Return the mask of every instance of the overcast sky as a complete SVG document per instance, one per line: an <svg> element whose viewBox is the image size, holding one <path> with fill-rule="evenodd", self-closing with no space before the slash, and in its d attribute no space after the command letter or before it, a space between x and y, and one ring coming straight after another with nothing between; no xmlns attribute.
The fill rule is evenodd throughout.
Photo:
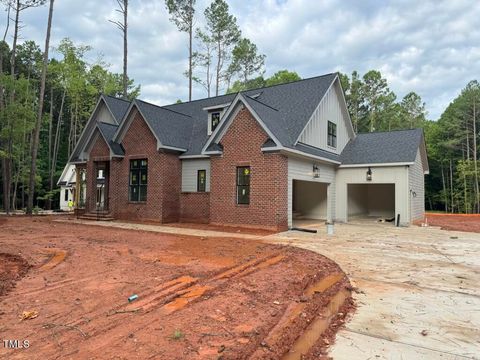
<svg viewBox="0 0 480 360"><path fill-rule="evenodd" d="M399 98L411 90L420 94L426 103L430 119L437 119L447 105L471 79L480 78L480 0L407 0L389 1L367 0L228 0L231 12L235 15L244 36L250 38L266 56L266 77L283 68L298 72L301 77L310 77L336 71L350 73L356 69L362 74L370 69L379 69ZM169 19L163 0L130 0L129 76L142 86L141 98L159 104L165 104L188 99L188 82L182 74L187 67L187 34L179 33ZM89 57L92 62L101 56L110 66L111 71L122 72L122 41L120 33L108 20L118 18L115 0L56 0L55 5L51 45L56 46L62 38L68 37L78 44L88 44L94 48ZM47 16L47 6L36 9L28 9L22 15L22 40L33 39L43 47ZM201 27L204 9L211 1L197 0L197 25ZM206 97L205 92L199 85L194 88L194 98ZM3 32L7 18L3 16L0 23Z"/></svg>

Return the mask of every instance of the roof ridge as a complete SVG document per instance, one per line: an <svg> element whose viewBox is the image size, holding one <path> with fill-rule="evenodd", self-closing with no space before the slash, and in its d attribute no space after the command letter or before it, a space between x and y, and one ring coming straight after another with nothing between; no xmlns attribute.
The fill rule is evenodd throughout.
<svg viewBox="0 0 480 360"><path fill-rule="evenodd" d="M219 98L227 96L231 96L240 93L244 93L248 92L261 90L278 86L288 85L291 84L305 81L323 77L334 75L338 74L338 72L331 72L333 73L329 73L325 74L302 79L284 83L277 84L261 87L229 93L212 97L206 97L189 101L178 103L173 103L162 106L172 106L192 103L195 102L206 100Z"/></svg>
<svg viewBox="0 0 480 360"><path fill-rule="evenodd" d="M135 101L143 102L143 103L168 111L181 115L191 118L191 116L174 110L166 108L165 106L162 106L151 103L140 99L135 99Z"/></svg>
<svg viewBox="0 0 480 360"><path fill-rule="evenodd" d="M117 97L103 93L101 95L117 100L120 100L126 102L131 103L132 101Z"/></svg>

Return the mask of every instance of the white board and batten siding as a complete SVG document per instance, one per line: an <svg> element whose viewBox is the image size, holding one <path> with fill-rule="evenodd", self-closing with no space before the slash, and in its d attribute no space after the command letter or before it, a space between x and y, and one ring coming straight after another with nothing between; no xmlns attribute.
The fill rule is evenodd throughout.
<svg viewBox="0 0 480 360"><path fill-rule="evenodd" d="M182 162L182 181L181 192L197 192L197 182L198 170L206 170L206 192L210 192L210 159L183 159Z"/></svg>
<svg viewBox="0 0 480 360"><path fill-rule="evenodd" d="M347 125L350 121L346 113L342 104L343 100L341 98L340 88L337 84L333 84L314 112L298 140L299 142L313 146L333 153L340 154L350 139L353 135L348 131ZM328 130L327 125L328 121L337 125L337 144L336 149L327 145Z"/></svg>
<svg viewBox="0 0 480 360"><path fill-rule="evenodd" d="M290 156L288 158L288 226L291 227L293 223L292 205L293 203L293 180L299 180L316 182L328 184L327 195L327 220L331 220L335 218L335 167L332 165L317 163L313 160L308 160ZM319 169L319 178L313 178L313 165L316 165Z"/></svg>
<svg viewBox="0 0 480 360"><path fill-rule="evenodd" d="M410 166L409 171L410 200L411 210L411 221L422 220L424 216L425 210L425 202L424 179L424 170L420 150L417 151L416 159L414 164Z"/></svg>
<svg viewBox="0 0 480 360"><path fill-rule="evenodd" d="M336 195L337 199L336 208L336 220L343 222L348 222L348 184L395 184L395 216L400 213L400 225L409 225L410 221L410 209L408 196L409 192L409 166L372 167L372 181L366 181L366 174L368 166L356 168L339 168L336 174ZM369 191L371 197L372 195Z"/></svg>

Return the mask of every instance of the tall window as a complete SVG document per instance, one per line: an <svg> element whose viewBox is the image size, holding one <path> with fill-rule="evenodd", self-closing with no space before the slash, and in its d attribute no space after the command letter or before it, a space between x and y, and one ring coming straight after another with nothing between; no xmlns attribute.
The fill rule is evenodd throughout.
<svg viewBox="0 0 480 360"><path fill-rule="evenodd" d="M337 144L337 125L329 121L328 122L328 146L336 148Z"/></svg>
<svg viewBox="0 0 480 360"><path fill-rule="evenodd" d="M136 159L130 161L130 168L129 191L129 200L133 202L139 202L146 201L147 197L148 170L147 159Z"/></svg>
<svg viewBox="0 0 480 360"><path fill-rule="evenodd" d="M237 167L237 204L250 204L250 176L251 172L249 166L245 167Z"/></svg>
<svg viewBox="0 0 480 360"><path fill-rule="evenodd" d="M220 122L220 112L212 112L211 115L211 132L213 132L216 128Z"/></svg>
<svg viewBox="0 0 480 360"><path fill-rule="evenodd" d="M205 192L206 190L206 170L198 170L197 177L197 191L200 192Z"/></svg>

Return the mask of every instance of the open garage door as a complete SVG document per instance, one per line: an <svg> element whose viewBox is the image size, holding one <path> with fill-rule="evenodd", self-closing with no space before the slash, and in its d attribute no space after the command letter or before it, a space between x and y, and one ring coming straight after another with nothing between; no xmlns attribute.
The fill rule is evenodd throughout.
<svg viewBox="0 0 480 360"><path fill-rule="evenodd" d="M298 180L293 180L293 196L292 200L293 220L297 225L305 224L311 222L312 223L327 219L327 206L328 200L327 196L328 184L319 182Z"/></svg>
<svg viewBox="0 0 480 360"><path fill-rule="evenodd" d="M395 184L347 184L348 200L348 220L373 218L378 219L393 219L395 216ZM393 220L392 224L396 223Z"/></svg>

